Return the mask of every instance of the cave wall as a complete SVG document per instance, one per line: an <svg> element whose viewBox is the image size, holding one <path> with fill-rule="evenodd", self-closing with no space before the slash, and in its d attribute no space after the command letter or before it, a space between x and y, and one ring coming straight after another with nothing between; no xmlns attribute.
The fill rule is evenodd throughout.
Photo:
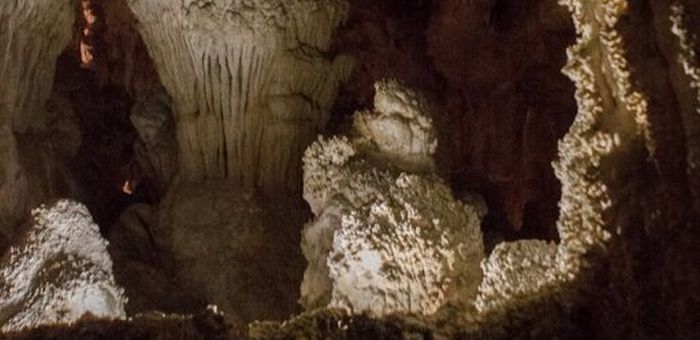
<svg viewBox="0 0 700 340"><path fill-rule="evenodd" d="M71 182L66 160L75 152L75 134L71 127L71 109L60 101L52 101L53 110L47 109L47 102L51 94L56 59L70 39L73 16L71 1L57 1L3 2L0 6L0 44L2 48L0 55L0 72L6 82L0 89L0 179L0 249L4 248L6 240L11 239L20 221L27 217L30 210L49 196L70 191Z"/></svg>

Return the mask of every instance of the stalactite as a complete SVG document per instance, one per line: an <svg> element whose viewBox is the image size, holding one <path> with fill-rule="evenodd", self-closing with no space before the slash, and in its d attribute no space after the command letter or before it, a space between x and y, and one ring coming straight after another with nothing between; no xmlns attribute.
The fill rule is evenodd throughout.
<svg viewBox="0 0 700 340"><path fill-rule="evenodd" d="M345 17L347 6L342 0L321 2L316 0L231 2L221 1L188 2L182 7L160 0L137 0L129 3L141 23L140 28L165 86L174 99L183 178L193 179L228 179L250 186L256 185L266 189L296 189L298 185L300 151L310 142L327 120L339 82L348 77L352 62L347 58L326 59L325 55L334 29Z"/></svg>

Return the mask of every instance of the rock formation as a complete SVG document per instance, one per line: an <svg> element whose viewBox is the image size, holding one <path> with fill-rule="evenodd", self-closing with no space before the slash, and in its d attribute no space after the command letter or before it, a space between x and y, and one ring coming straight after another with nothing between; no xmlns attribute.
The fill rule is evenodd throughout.
<svg viewBox="0 0 700 340"><path fill-rule="evenodd" d="M571 12L579 37L576 44L568 50L569 63L563 70L575 83L579 112L573 125L559 146L559 159L555 165L556 174L563 184L558 228L561 241L554 257L552 246L534 242L507 243L497 246L484 266L485 276L476 305L484 312L489 304L502 305L500 311L521 309L539 300L552 300L564 305L583 304L582 295L595 301L589 302L595 319L609 318L588 332L595 337L616 338L622 336L651 337L687 334L691 329L672 329L636 313L651 308L663 296L657 291L648 295L636 295L664 279L635 266L639 258L655 251L657 242L673 242L672 230L688 230L694 223L685 219L696 215L692 182L698 177L694 162L697 116L689 113L697 110L694 56L684 25L682 2L654 4L654 25L660 33L656 36L642 29L644 21L628 19L643 17L642 12L649 9L638 1L573 1L563 1ZM666 319L678 312L672 308L655 311ZM661 50L647 45L646 39L658 39ZM529 265L515 265L514 259L528 259ZM688 283L672 280L666 284L682 287ZM616 296L607 301L593 292ZM634 335L626 333L625 326L634 329ZM643 281L629 281L631 277L643 277ZM692 247L683 244L685 251L693 252ZM513 294L526 297L527 303ZM524 288L520 279L530 283ZM627 302L617 304L622 296Z"/></svg>
<svg viewBox="0 0 700 340"><path fill-rule="evenodd" d="M357 112L354 126L357 137L351 141L343 137L320 140L307 149L304 159L304 196L317 217L304 228L302 248L309 263L302 285L302 303L308 310L320 307L342 308L355 313L365 312L377 316L395 313L414 313L430 315L447 303L466 305L475 295L481 276L479 265L484 253L479 222L486 212L455 200L447 186L434 174L432 158L437 144L427 106L422 97L393 81L384 81L376 84L375 112Z"/></svg>
<svg viewBox="0 0 700 340"><path fill-rule="evenodd" d="M297 200L275 196L264 196L253 191L246 191L234 184L213 180L193 184L179 183L172 188L161 204L157 223L148 229L157 248L170 255L176 280L195 298L219 306L229 319L243 323L261 319L283 319L298 311L298 289L303 271L303 261L299 249L299 229L307 215Z"/></svg>
<svg viewBox="0 0 700 340"><path fill-rule="evenodd" d="M697 338L700 300L700 224L700 41L700 4L690 0L559 0L471 0L291 0L29 0L0 2L0 72L8 81L0 90L0 251L15 243L0 261L0 323L4 330L75 320L87 313L112 319L160 308L167 312L196 313L209 304L218 304L238 332L254 319L283 319L299 311L298 297L306 312L286 320L252 323L249 336L281 338L352 338L419 337L481 339L548 338ZM179 337L224 336L223 318L173 317L150 313L146 319L88 321L69 328L46 326L24 335L30 337L62 330L71 338L106 326L140 337L146 329L177 325ZM25 237L18 231L32 208L58 197L80 198L110 240L114 271L103 240L83 205L64 200L36 209ZM352 124L349 137L314 137L342 132ZM115 279L132 299L128 306ZM356 112L374 100L374 110Z"/></svg>
<svg viewBox="0 0 700 340"><path fill-rule="evenodd" d="M3 2L0 6L0 72L6 82L0 89L0 203L0 249L4 248L1 239L12 239L17 226L31 209L52 195L65 193L63 188L69 185L70 175L65 166L66 156L62 152L64 145L53 133L51 116L47 111L46 102L51 94L56 59L70 38L70 29L73 19L73 9L70 1L45 1ZM67 122L58 120L59 124Z"/></svg>
<svg viewBox="0 0 700 340"><path fill-rule="evenodd" d="M300 169L299 162L302 151L325 124L339 83L349 75L352 63L348 57L327 58L332 34L345 17L348 5L343 1L296 0L292 1L186 1L182 4L164 0L140 0L128 2L140 23L139 29L150 51L164 85L173 98L182 176L193 180L214 179L229 179L248 186L257 186L270 190L297 190Z"/></svg>
<svg viewBox="0 0 700 340"><path fill-rule="evenodd" d="M131 111L130 120L137 131L139 136L134 147L139 169L145 173L139 177L148 177L153 180L157 197L161 197L165 194L177 172L177 141L175 135L175 124L170 104L170 99L163 89L155 88L141 100L135 104ZM133 192L138 184L140 178L129 179L128 189Z"/></svg>
<svg viewBox="0 0 700 340"><path fill-rule="evenodd" d="M652 138L648 99L631 80L629 61L617 22L627 9L626 1L591 3L586 4L581 1L567 1L566 5L572 13L580 39L568 51L569 62L564 71L577 86L576 96L579 112L569 132L559 144L559 159L555 165L556 174L562 183L562 197L560 203L560 217L557 225L561 241L554 260L551 245L521 242L498 245L484 266L486 276L476 304L482 311L487 310L486 305L495 304L507 309L518 305L506 301L518 295L534 300L548 294L532 288L547 289L552 296L565 285L584 276L606 255L613 235L620 235L631 221L618 218L619 214L631 208L636 200L632 196L636 184L628 180L634 178L645 153L654 154L656 144ZM532 265L513 265L523 261L531 261ZM603 69L611 70L610 74L603 75ZM592 16L594 12L601 13L600 18Z"/></svg>
<svg viewBox="0 0 700 340"><path fill-rule="evenodd" d="M556 245L538 240L522 240L524 241L505 242L498 244L488 257L482 264L484 276L479 288L479 293L474 303L478 311L483 314L499 310L516 307L525 301L546 298L552 291L552 286L559 284L555 275Z"/></svg>
<svg viewBox="0 0 700 340"><path fill-rule="evenodd" d="M11 248L0 264L0 323L3 331L16 330L46 324L73 322L86 314L106 318L125 318L124 307L126 301L122 289L115 284L112 274L112 262L106 249L107 243L99 234L99 229L84 206L68 200L62 200L50 206L42 206L32 211L33 217L33 225L19 243Z"/></svg>

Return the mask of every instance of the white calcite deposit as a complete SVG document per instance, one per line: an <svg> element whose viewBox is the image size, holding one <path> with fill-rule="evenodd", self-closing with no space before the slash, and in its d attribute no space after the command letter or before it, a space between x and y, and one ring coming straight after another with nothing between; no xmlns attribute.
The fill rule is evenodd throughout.
<svg viewBox="0 0 700 340"><path fill-rule="evenodd" d="M126 302L122 289L115 283L112 273L112 262L107 251L107 243L101 236L98 228L87 210L83 205L67 200L62 200L50 206L42 206L32 211L33 223L27 234L14 246L9 250L0 263L0 323L4 332L47 324L72 322L87 314L104 318L125 318L124 306Z"/></svg>
<svg viewBox="0 0 700 340"><path fill-rule="evenodd" d="M484 275L475 304L478 312L485 313L495 310L515 307L520 303L525 303L534 299L539 296L545 296L551 292L550 285L557 285L555 266L557 247L556 243L537 240L522 240L513 242L504 242L497 245L486 260L482 264Z"/></svg>
<svg viewBox="0 0 700 340"><path fill-rule="evenodd" d="M307 309L322 307L341 308L355 313L366 312L375 316L398 313L432 314L447 303L464 304L474 298L481 276L479 265L484 253L480 228L483 209L457 201L442 180L432 172L432 157L437 143L424 99L414 92L393 81L385 81L376 84L375 111L356 113L355 126L356 138L351 140L344 137L322 138L307 149L304 159L304 196L317 217L304 227L302 247L309 264L301 287L302 303Z"/></svg>
<svg viewBox="0 0 700 340"><path fill-rule="evenodd" d="M577 42L567 50L568 62L563 71L575 84L578 113L572 126L559 144L559 159L554 163L555 173L562 185L559 218L557 224L560 240L556 246L542 241L518 241L498 245L483 265L485 277L476 300L476 307L481 313L511 310L542 298L554 299L569 298L558 294L571 283L580 278L605 255L612 240L624 228L637 228L639 224L618 216L630 216L635 212L625 211L625 204L637 198L630 196L630 179L635 177L633 163L642 161L642 149L650 155L655 154L655 140L650 137L649 124L648 96L634 86L625 44L617 25L626 12L628 4L625 0L603 1L562 0L562 4L570 10L578 36Z"/></svg>

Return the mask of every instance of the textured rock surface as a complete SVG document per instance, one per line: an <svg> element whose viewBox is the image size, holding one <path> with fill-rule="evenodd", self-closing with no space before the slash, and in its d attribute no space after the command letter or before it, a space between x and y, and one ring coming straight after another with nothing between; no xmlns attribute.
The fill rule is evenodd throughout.
<svg viewBox="0 0 700 340"><path fill-rule="evenodd" d="M174 124L183 121L177 144L191 146L186 173L196 180L177 184L156 221L156 206L136 205L127 211L111 236L121 247L122 277L132 276L131 291L140 290L139 307L174 308L171 278L159 258L163 249L174 252L177 278L187 282L195 301L191 305L222 301L235 320L271 314L256 309L254 298L282 315L292 309L301 269L285 267L298 245L298 222L286 212L295 204L274 204L256 194L246 198L241 187L219 181L203 182L209 174L274 189L294 187L292 170L300 152L326 121L328 85L345 75L345 61L332 56L352 51L360 65L335 108L340 112L332 128L343 126L342 115L371 104L375 79L402 77L412 88L427 90L444 113L433 117L441 142L434 162L462 198L465 190L484 194L490 210L486 229L502 229L506 238L532 237L561 238L558 246L530 240L498 245L484 264L486 276L477 299L478 316L459 308L442 310L435 324L412 323L403 318L377 319L328 311L306 314L258 333L275 337L364 338L426 336L488 339L537 338L698 338L700 275L698 156L698 32L700 8L696 1L605 0L564 1L573 14L579 41L570 51L566 72L576 85L579 115L560 145L556 172L562 183L560 219L555 225L559 188L549 165L556 153L555 140L564 135L576 110L572 84L558 74L574 31L565 9L551 0L520 1L512 0L350 0L349 18L332 48L285 24L325 21L333 28L342 16L320 9L309 20L289 20L275 28L250 23L282 7L290 11L273 19L296 18L296 10L321 1L133 1L158 67L175 101ZM91 161L78 175L87 176L104 191L87 202L116 214L125 206L120 190L125 179L170 178L164 171L132 168L130 158L148 159L144 164L152 167L152 111L137 121L142 149L136 158L130 154L136 134L128 118L130 101L148 103L149 59L132 26L136 23L123 0L102 0L94 35L95 82L75 82L79 95L70 97L58 90L44 109L54 57L68 27L71 1L34 1L0 3L0 68L14 86L0 88L0 228L12 228L32 206L47 197L73 190L66 164L80 143L72 111L77 115L91 152L82 153L79 161ZM375 247L374 242L389 234L394 239L426 239L411 226L385 233L387 225L407 225L399 211L410 204L419 221L439 209L421 207L420 196L453 198L432 174L430 134L408 113L401 111L359 114L356 122L364 139L324 139L312 153L321 176L309 176L317 185L305 195L317 216L306 232L305 252L312 254L305 303L327 305L333 298L328 260L351 263L358 271L335 270L333 276L352 283L358 272L378 276L371 249L390 258L415 258L413 253ZM264 85L242 86L259 71L245 67L250 60L269 71ZM250 243L252 251L279 254L263 265L237 241ZM346 284L342 289L356 296L365 295L367 286ZM323 257L337 246L339 253L360 254L355 258ZM360 226L374 220L382 233L372 234ZM312 78L300 92L297 71ZM383 196L369 204L371 194L365 179ZM357 186L342 192L348 177L356 178ZM119 85L99 92L91 90L106 82ZM159 199L168 180L153 185ZM196 322L184 331L194 335L203 326ZM58 38L47 49L43 36ZM136 195L152 186L143 180ZM383 103L405 102L399 95ZM247 302L233 295L239 287ZM423 243L413 242L410 248L423 249ZM418 260L434 264L433 255ZM470 203L479 217L485 211ZM102 194L118 197L99 202ZM377 279L382 288L396 286ZM328 226L347 227L347 234ZM274 224L264 218L276 212ZM419 172L400 177L398 172ZM62 98L69 97L73 111ZM126 176L115 169L128 168Z"/></svg>
<svg viewBox="0 0 700 340"><path fill-rule="evenodd" d="M66 185L66 173L60 173L65 167L64 155L53 147L61 141L53 138L46 103L50 96L56 58L70 38L70 29L73 17L71 1L40 1L4 2L0 5L0 44L3 48L0 54L0 72L6 82L0 89L0 233L6 238L12 238L16 227L32 208L51 195L64 193L61 187Z"/></svg>
<svg viewBox="0 0 700 340"><path fill-rule="evenodd" d="M175 135L175 124L170 104L170 99L163 89L159 88L150 91L148 95L134 105L129 118L140 136L134 147L137 161L143 173L139 177L146 177L152 180L156 197L162 197L170 185L177 171L177 141ZM143 178L132 178L129 182L135 189Z"/></svg>
<svg viewBox="0 0 700 340"><path fill-rule="evenodd" d="M243 191L236 185L218 181L207 181L195 184L176 184L161 205L159 222L151 231L157 248L170 253L174 261L173 265L176 278L191 295L208 303L218 305L231 320L246 322L258 319L283 319L298 311L298 289L303 271L303 260L299 248L299 226L308 217L300 202L282 197L264 197L249 191Z"/></svg>
<svg viewBox="0 0 700 340"><path fill-rule="evenodd" d="M111 318L125 318L123 290L115 284L112 274L112 262L107 252L107 245L85 207L72 201L62 200L50 206L44 206L33 210L33 224L27 235L23 237L20 243L10 249L2 261L0 272L0 319L3 331L14 330L46 324L73 322L88 312L96 317Z"/></svg>
<svg viewBox="0 0 700 340"><path fill-rule="evenodd" d="M154 60L164 85L173 98L177 125L182 175L190 179L230 179L249 186L257 185L270 190L288 189L295 190L299 188L301 152L325 124L339 83L348 76L353 63L346 57L328 58L331 36L335 28L344 18L348 7L344 1L320 1L316 0L232 2L228 1L186 1L182 4L163 0L140 0L128 2L140 23L139 28Z"/></svg>
<svg viewBox="0 0 700 340"><path fill-rule="evenodd" d="M192 315L169 315L156 312L140 314L126 320L96 320L92 318L84 318L71 325L64 325L44 326L20 332L2 334L11 339L23 340L50 339L82 340L97 339L155 339L153 338L180 340L209 340L242 339L244 333L239 329L233 329L227 325L223 316L210 310Z"/></svg>
<svg viewBox="0 0 700 340"><path fill-rule="evenodd" d="M512 242L504 242L497 245L486 260L482 264L484 278L479 287L479 293L475 301L475 306L480 313L488 313L496 310L516 307L524 301L534 300L544 297L551 293L551 286L558 284L555 268L556 250L556 244L538 240L525 240Z"/></svg>
<svg viewBox="0 0 700 340"><path fill-rule="evenodd" d="M358 113L355 120L357 138L351 142L345 138L321 139L308 149L304 158L304 195L317 217L304 228L302 248L309 263L302 286L302 302L307 309L322 307L342 308L355 313L365 312L377 316L398 312L432 314L448 302L465 303L474 297L481 274L478 265L483 256L480 222L484 212L455 200L449 189L432 171L432 157L437 143L423 98L393 81L378 83L376 87L375 111ZM420 172L412 174L400 172L407 167Z"/></svg>
<svg viewBox="0 0 700 340"><path fill-rule="evenodd" d="M693 50L683 28L686 24L682 2L648 5L641 1L563 1L572 14L579 38L568 51L569 62L564 71L575 83L579 112L569 132L560 143L556 172L562 183L562 195L558 225L560 240L555 258L551 258L551 249L539 265L515 267L506 259L520 257L523 243L499 245L484 266L492 278L485 281L477 306L484 310L490 303L500 304L497 296L488 297L492 291L517 292L520 288L514 280L533 277L535 286L545 286L549 296L543 296L565 306L577 305L577 317L584 315L592 320L585 333L594 338L618 338L624 336L637 338L688 337L697 332L679 313L697 314L696 298L691 287L697 287L698 269L689 270L680 253L692 256L700 251L697 243L678 240L676 233L697 240L693 216L697 216L693 190L686 183L694 181L697 175L692 161L696 146L694 131L697 118L685 113L690 105L697 110L693 82ZM505 304L502 310L509 309L516 314L532 312L520 298L515 305ZM655 261L651 257L672 258L677 262L667 271L668 260ZM526 297L532 304L543 297L541 291ZM656 32L644 30L654 24ZM656 46L647 42L658 38Z"/></svg>
<svg viewBox="0 0 700 340"><path fill-rule="evenodd" d="M110 229L109 238L110 244L109 251L114 263L114 276L117 283L124 288L126 296L130 297L126 309L128 315L156 310L171 313L187 313L199 310L205 306L205 302L197 297L195 293L185 289L176 278L173 261L168 251L156 243L157 222L158 216L154 208L144 204L135 204L125 210L116 224Z"/></svg>

